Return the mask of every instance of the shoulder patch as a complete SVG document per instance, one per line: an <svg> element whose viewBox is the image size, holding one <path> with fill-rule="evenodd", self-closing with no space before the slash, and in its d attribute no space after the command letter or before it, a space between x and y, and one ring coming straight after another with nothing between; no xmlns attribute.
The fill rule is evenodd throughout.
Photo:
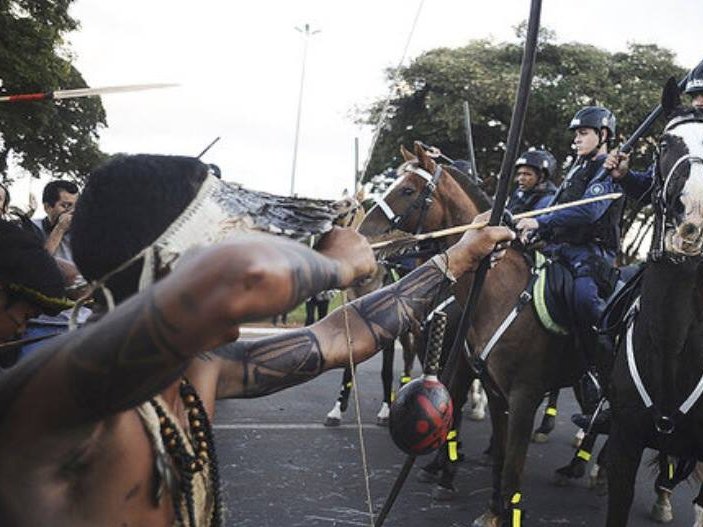
<svg viewBox="0 0 703 527"><path fill-rule="evenodd" d="M595 183L597 184L592 185L590 189L590 193L595 196L599 195L604 194L605 190L604 186L600 183Z"/></svg>

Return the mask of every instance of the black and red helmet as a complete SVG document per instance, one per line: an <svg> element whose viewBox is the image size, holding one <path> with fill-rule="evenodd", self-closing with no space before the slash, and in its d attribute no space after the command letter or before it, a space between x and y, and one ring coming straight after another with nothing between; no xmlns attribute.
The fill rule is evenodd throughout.
<svg viewBox="0 0 703 527"><path fill-rule="evenodd" d="M452 424L452 417L453 407L451 398L445 386L434 377L430 376L424 376L410 382L400 390L390 409L389 427L392 439L401 450L410 455L422 455L432 452L440 447L446 442L447 436Z"/></svg>

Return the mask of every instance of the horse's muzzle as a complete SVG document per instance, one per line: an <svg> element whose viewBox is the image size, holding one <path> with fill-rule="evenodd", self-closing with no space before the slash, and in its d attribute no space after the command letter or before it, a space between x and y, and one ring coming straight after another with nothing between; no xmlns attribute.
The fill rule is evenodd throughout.
<svg viewBox="0 0 703 527"><path fill-rule="evenodd" d="M667 252L688 256L699 256L703 251L703 225L688 221L681 224L676 228L669 230L665 237L665 248Z"/></svg>

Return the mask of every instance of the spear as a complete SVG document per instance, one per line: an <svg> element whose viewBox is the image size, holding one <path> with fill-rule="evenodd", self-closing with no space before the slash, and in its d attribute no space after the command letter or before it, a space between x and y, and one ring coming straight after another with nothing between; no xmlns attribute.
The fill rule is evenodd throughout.
<svg viewBox="0 0 703 527"><path fill-rule="evenodd" d="M403 243L412 240L413 242L428 239L433 239L462 233L468 230L480 229L488 225L488 221L482 222L460 225L436 231L415 235L411 235L377 242L370 245L372 249L382 248L395 243ZM512 216L512 220L517 220L534 217L561 210L606 200L616 200L622 197L623 193L611 193L600 196L592 197L525 212Z"/></svg>
<svg viewBox="0 0 703 527"><path fill-rule="evenodd" d="M152 84L113 86L97 88L83 88L67 90L60 90L35 93L0 96L0 102L22 102L63 99L98 96L105 94L141 91L166 88L179 86L178 84L160 83Z"/></svg>

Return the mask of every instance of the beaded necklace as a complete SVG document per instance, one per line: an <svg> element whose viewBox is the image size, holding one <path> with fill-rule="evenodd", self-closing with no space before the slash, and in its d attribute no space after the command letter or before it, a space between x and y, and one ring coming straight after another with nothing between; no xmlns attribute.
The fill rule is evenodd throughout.
<svg viewBox="0 0 703 527"><path fill-rule="evenodd" d="M156 466L157 475L160 479L157 485L159 495L163 482L168 487L172 485L171 491L174 497L177 525L194 527L198 524L194 496L193 478L199 473L211 484L204 491L211 490L213 501L212 514L209 525L213 527L222 526L222 508L219 481L219 474L211 425L203 404L196 391L186 378L182 378L178 391L185 406L190 431L187 435L174 421L156 399L149 400L159 419L159 426L164 446L176 468L178 477L177 483L169 472L173 469L170 462L157 459ZM183 504L187 514L188 524L183 516Z"/></svg>

